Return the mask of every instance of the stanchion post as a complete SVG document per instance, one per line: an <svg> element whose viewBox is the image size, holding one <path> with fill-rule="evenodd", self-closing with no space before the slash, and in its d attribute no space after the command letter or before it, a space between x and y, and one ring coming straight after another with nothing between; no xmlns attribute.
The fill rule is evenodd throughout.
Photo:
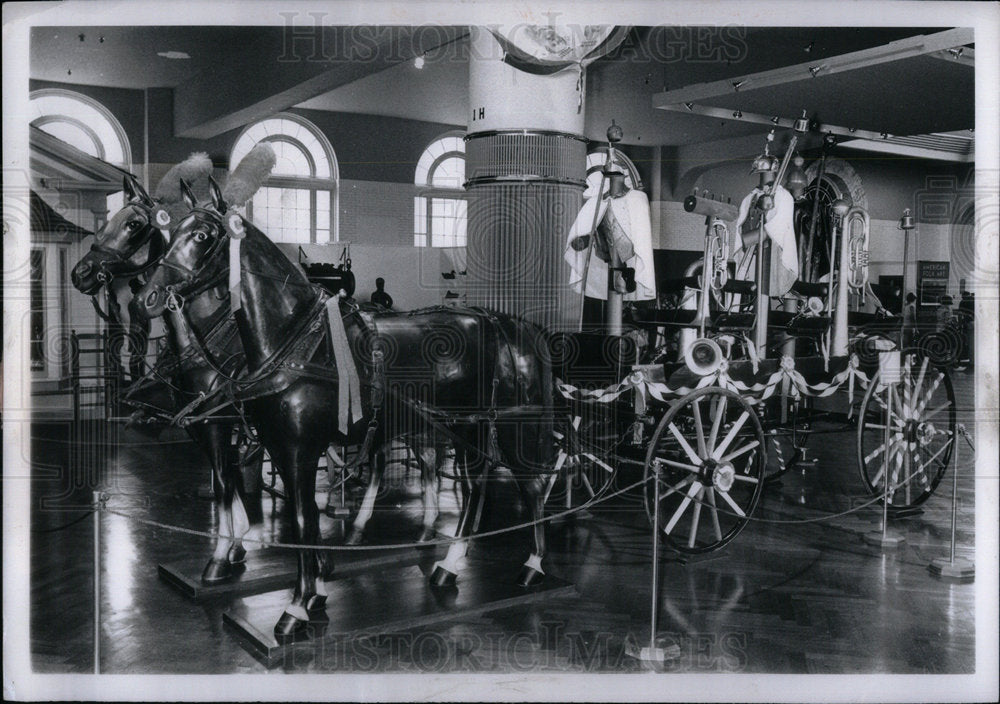
<svg viewBox="0 0 1000 704"><path fill-rule="evenodd" d="M652 561L651 588L650 627L649 646L636 648L637 652L628 653L642 661L661 663L666 660L678 657L680 653L679 645L674 644L666 648L657 646L656 639L658 628L659 576L659 508L660 464L659 460L654 460L652 478L654 483L653 494L654 502L653 519Z"/></svg>
<svg viewBox="0 0 1000 704"><path fill-rule="evenodd" d="M958 435L961 435L967 439L965 425L958 424L952 440L954 444L954 454L951 529L949 558L936 558L929 564L928 569L933 576L944 579L967 582L973 580L975 575L974 563L961 558L956 559L957 505L957 498L959 463L959 448Z"/></svg>
<svg viewBox="0 0 1000 704"><path fill-rule="evenodd" d="M93 647L94 659L93 664L94 674L100 674L100 668L101 656L100 652L101 628L100 624L101 600L100 553L100 522L104 499L100 490L95 490L92 494L94 508L93 515L93 545L94 595L93 611L94 615L93 630Z"/></svg>

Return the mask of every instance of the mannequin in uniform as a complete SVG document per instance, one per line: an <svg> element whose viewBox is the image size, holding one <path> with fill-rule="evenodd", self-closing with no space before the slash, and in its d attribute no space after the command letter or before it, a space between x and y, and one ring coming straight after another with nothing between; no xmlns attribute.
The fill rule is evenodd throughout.
<svg viewBox="0 0 1000 704"><path fill-rule="evenodd" d="M609 291L618 293L624 301L639 301L656 300L649 205L646 193L629 187L624 174L614 163L604 172L602 193L598 193L598 182L589 183L584 195L585 201L568 235L564 258L571 267L570 284L576 291L582 292L584 285L586 298L608 301ZM590 180L600 176L594 173Z"/></svg>
<svg viewBox="0 0 1000 704"><path fill-rule="evenodd" d="M376 279L376 291L372 293L370 299L371 303L381 306L387 309L391 309L393 305L393 300L391 296L384 291L385 282L383 278L380 277Z"/></svg>

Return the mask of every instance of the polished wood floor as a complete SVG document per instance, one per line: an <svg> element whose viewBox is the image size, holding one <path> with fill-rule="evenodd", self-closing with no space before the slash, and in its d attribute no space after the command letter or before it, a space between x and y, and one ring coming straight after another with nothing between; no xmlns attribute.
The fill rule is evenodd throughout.
<svg viewBox="0 0 1000 704"><path fill-rule="evenodd" d="M754 522L724 550L688 561L666 551L662 557L659 636L663 645L678 645L680 655L663 668L670 672L822 673L972 673L975 666L974 585L942 582L927 573L930 560L948 554L951 472L921 513L895 522L908 541L900 551L883 554L863 543L862 533L878 528L880 513L875 507L829 521L793 524ZM627 495L593 510L589 518L550 526L548 571L576 585L577 596L565 596L312 652L307 649L277 671L528 672L634 671L643 667L626 654L628 640L646 641L650 600L650 531L638 496ZM199 452L181 434L169 432L154 440L133 431L120 433L117 452L104 467L96 451L85 452L68 471L70 445L65 426L34 425L31 557L31 648L33 667L38 672L90 672L92 667L92 524L89 518L62 530L54 530L83 514L95 483L112 494L111 507L193 530L212 530L215 520L211 502L203 496L209 475ZM210 541L105 514L101 519L102 561L101 625L102 671L109 673L250 673L267 669L240 646L221 621L231 597L192 602L157 579L157 563L209 552ZM852 433L814 436L815 468L786 475L780 486L768 486L756 517L773 520L809 519L848 509L865 497L855 464ZM370 528L372 542L400 542L416 536L420 501L415 484L401 481L383 496ZM959 555L973 560L975 493L971 451L961 446L958 526ZM528 534L520 533L478 542L470 558L508 563L512 580L528 551ZM279 501L265 500L268 533L278 539L290 540ZM520 520L520 516L494 509L485 518L484 529ZM972 399L971 377L955 374L957 397ZM971 408L962 414L970 431L975 432ZM358 603L358 609L378 609L377 603ZM323 519L332 541L334 524ZM512 497L501 487L501 502Z"/></svg>

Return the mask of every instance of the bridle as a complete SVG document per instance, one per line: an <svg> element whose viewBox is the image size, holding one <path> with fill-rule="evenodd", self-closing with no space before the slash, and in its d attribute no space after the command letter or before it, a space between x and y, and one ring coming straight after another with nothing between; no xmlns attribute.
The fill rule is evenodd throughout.
<svg viewBox="0 0 1000 704"><path fill-rule="evenodd" d="M210 248L202 258L201 264L194 269L175 262L164 256L159 263L163 267L173 270L181 277L180 285L169 285L165 287L167 299L167 308L173 312L180 312L183 308L185 300L220 285L228 275L226 267L219 267L216 273L202 280L202 276L212 267L218 267L217 260L224 251L229 238L218 221L219 217L215 211L198 207L191 210L189 214L205 214L211 219L209 223L214 231L212 235L216 238Z"/></svg>
<svg viewBox="0 0 1000 704"><path fill-rule="evenodd" d="M142 227L150 231L150 238L137 238L138 243L123 250L107 247L96 241L90 246L90 252L100 255L97 277L101 283L107 285L117 276L127 278L133 278L151 269L158 264L166 250L166 243L164 238L158 235L158 229L151 224L152 208L142 203L132 202L129 206L141 209L147 217L147 221ZM137 265L132 265L128 262L147 241L150 246L145 263Z"/></svg>

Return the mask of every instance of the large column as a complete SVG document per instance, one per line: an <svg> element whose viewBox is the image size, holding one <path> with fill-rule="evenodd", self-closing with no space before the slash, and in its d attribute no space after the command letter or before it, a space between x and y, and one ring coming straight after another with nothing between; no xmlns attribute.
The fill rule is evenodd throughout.
<svg viewBox="0 0 1000 704"><path fill-rule="evenodd" d="M578 324L579 296L568 287L569 268L563 258L567 233L580 207L585 183L584 86L578 66L541 76L518 70L504 62L501 48L488 30L474 29L470 60L470 111L466 151L466 172L468 195L468 282L470 303L522 316L551 329L575 329Z"/></svg>

